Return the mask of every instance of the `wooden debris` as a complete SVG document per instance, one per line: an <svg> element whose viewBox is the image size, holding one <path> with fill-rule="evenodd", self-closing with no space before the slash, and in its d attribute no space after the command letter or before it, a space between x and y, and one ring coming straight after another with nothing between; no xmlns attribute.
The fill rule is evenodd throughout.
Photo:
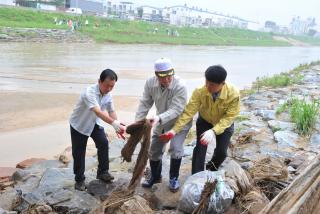
<svg viewBox="0 0 320 214"><path fill-rule="evenodd" d="M320 189L320 155L318 155L308 167L287 187L276 196L260 213L261 214L286 213L312 214L319 213Z"/></svg>

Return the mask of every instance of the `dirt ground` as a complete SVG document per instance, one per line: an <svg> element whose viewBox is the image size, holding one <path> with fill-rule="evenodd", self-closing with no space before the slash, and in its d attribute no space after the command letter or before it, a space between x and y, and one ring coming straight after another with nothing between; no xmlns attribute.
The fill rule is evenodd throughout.
<svg viewBox="0 0 320 214"><path fill-rule="evenodd" d="M79 97L77 94L56 94L50 93L8 92L0 92L0 133L9 131L13 131L18 129L44 125L53 122L68 120L69 117ZM136 111L139 99L138 97L113 96L116 110L130 112L134 113Z"/></svg>

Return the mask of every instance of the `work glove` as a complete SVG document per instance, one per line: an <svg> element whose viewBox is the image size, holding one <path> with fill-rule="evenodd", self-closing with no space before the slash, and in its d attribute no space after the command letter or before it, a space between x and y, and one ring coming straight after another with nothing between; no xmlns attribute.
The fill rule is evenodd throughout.
<svg viewBox="0 0 320 214"><path fill-rule="evenodd" d="M126 129L125 124L122 123L117 120L114 120L111 124L115 130L117 134L118 138L121 138L125 140L124 134L125 130Z"/></svg>
<svg viewBox="0 0 320 214"><path fill-rule="evenodd" d="M201 135L200 143L204 146L207 146L209 143L213 145L214 149L216 146L216 136L213 130L214 129L210 129L206 131Z"/></svg>
<svg viewBox="0 0 320 214"><path fill-rule="evenodd" d="M159 136L160 140L160 142L165 143L169 142L176 134L174 130L171 130Z"/></svg>
<svg viewBox="0 0 320 214"><path fill-rule="evenodd" d="M160 121L160 117L158 116L154 116L153 118L149 119L149 120L153 127L155 127Z"/></svg>

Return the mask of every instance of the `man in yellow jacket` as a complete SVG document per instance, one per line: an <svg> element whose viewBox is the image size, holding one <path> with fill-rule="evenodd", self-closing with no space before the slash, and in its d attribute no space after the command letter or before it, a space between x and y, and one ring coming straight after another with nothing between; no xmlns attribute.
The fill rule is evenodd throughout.
<svg viewBox="0 0 320 214"><path fill-rule="evenodd" d="M230 143L230 139L234 131L234 120L240 111L240 94L238 89L229 83L225 82L227 74L226 70L220 65L209 66L205 73L206 82L205 86L195 89L187 105L172 129L161 136L161 139L166 142L172 139L176 134L180 132L185 125L192 120L195 114L199 113L196 125L197 142L193 151L192 164L192 174L199 172L204 170L205 158L208 144L211 143L215 148L212 158L206 165L206 169L209 170L216 171L226 158L227 154L227 150Z"/></svg>

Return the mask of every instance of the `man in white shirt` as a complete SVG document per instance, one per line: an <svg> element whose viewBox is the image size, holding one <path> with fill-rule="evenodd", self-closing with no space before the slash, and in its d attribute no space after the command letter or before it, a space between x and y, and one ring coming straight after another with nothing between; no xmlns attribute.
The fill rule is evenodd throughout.
<svg viewBox="0 0 320 214"><path fill-rule="evenodd" d="M109 168L108 141L105 134L104 129L101 123L103 121L112 125L118 135L123 137L123 134L125 130L125 126L117 120L117 116L113 104L112 97L110 93L114 86L118 78L115 72L109 69L105 69L101 74L97 84L88 87L81 93L80 98L70 117L70 123L72 147L72 153L74 161L74 166L73 166L75 177L75 189L82 191L86 189L84 181L85 179L84 173L85 169L85 156L88 137L91 137L94 141L97 148L98 162L97 178L106 182L110 182L115 178L108 173Z"/></svg>
<svg viewBox="0 0 320 214"><path fill-rule="evenodd" d="M160 58L154 63L155 75L147 80L144 87L144 91L137 111L135 120L137 121L145 119L151 107L155 104L157 115L151 119L153 122L153 132L149 154L151 173L151 178L145 181L142 186L146 188L151 188L153 184L161 182L162 160L163 153L164 153L166 144L160 141L159 136L172 128L181 113L182 113L187 101L187 91L185 83L180 79L174 75L174 70L170 60L165 58ZM170 175L169 188L172 192L176 192L180 187L178 179L181 162L184 152L183 143L188 132L191 126L191 122L177 135L171 140L169 152L171 156L170 169Z"/></svg>

